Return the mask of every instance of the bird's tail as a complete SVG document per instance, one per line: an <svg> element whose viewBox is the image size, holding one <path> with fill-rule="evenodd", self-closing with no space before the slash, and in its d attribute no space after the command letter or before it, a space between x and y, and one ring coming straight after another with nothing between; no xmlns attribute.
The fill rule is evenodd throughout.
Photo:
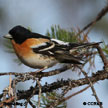
<svg viewBox="0 0 108 108"><path fill-rule="evenodd" d="M103 42L99 42L95 43L94 42L92 43L88 43L78 44L74 43L76 44L72 43L70 45L70 50L67 51L69 52L64 52L63 56L58 57L61 58L63 63L67 63L80 64L84 63L84 60L93 53L93 50L94 46L99 44Z"/></svg>
<svg viewBox="0 0 108 108"><path fill-rule="evenodd" d="M72 43L68 44L71 46L69 47L73 49L74 48L78 48L91 46L93 47L94 45L98 45L103 42L94 42L90 43Z"/></svg>

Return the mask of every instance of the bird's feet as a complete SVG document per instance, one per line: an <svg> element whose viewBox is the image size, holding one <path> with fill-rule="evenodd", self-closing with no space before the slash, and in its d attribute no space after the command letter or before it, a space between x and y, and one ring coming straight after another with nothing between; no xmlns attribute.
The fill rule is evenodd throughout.
<svg viewBox="0 0 108 108"><path fill-rule="evenodd" d="M37 73L41 72L48 68L46 65L45 67L34 72Z"/></svg>

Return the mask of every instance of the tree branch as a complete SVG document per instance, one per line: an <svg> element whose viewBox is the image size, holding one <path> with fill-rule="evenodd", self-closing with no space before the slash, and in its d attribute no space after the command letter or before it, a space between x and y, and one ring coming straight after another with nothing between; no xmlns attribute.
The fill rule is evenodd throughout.
<svg viewBox="0 0 108 108"><path fill-rule="evenodd" d="M106 70L103 70L96 72L96 74L91 75L93 76L88 77L88 79L86 78L82 78L77 80L70 80L72 79L65 80L61 79L63 80L59 80L56 82L54 82L50 84L46 84L43 86L42 87L42 93L51 92L54 90L55 90L64 86L70 86L70 82L71 84L71 88L73 88L88 84L89 84L89 81L88 80L89 78L92 83L99 82L97 81L108 79L108 72L104 71ZM39 93L39 88L37 87L36 89L33 87L32 86L29 90L23 91L18 91L17 96L17 100L26 99L30 96L31 96L31 94L33 91L35 89L35 95ZM2 94L1 95L2 97Z"/></svg>
<svg viewBox="0 0 108 108"><path fill-rule="evenodd" d="M56 82L54 82L50 84L46 84L43 86L42 87L42 93L51 92L54 90L55 90L64 86L69 86L71 82L72 89L73 88L77 87L87 84L89 84L89 81L88 80L89 78L91 82L94 83L98 81L108 79L108 72L107 72L104 70L101 71L96 72L98 73L91 75L93 76L88 77L88 79L87 78L83 78L76 80L70 80L72 79L65 80L61 79L63 80L59 80ZM28 98L29 97L31 93L34 89L32 86L29 90L25 91L20 91L17 93L18 99L18 100ZM39 88L37 88L35 94L38 94L39 92Z"/></svg>
<svg viewBox="0 0 108 108"><path fill-rule="evenodd" d="M6 72L2 73L4 72L0 73L0 76L7 75L11 75L20 76L24 76L26 74L33 75L35 77L36 76L38 78L46 77L55 75L66 71L72 67L73 66L67 65L58 69L53 70L48 72L38 72L40 73L32 72L24 72L26 73L22 72L18 73L19 72L8 72L8 73Z"/></svg>

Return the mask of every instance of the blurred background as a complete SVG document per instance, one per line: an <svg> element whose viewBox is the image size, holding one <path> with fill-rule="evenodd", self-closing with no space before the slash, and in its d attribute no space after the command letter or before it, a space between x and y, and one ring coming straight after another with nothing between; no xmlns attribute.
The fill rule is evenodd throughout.
<svg viewBox="0 0 108 108"><path fill-rule="evenodd" d="M27 0L0 0L0 61L1 59L0 66L0 72L25 72L34 71L34 70L30 68L23 65L19 65L12 60L17 57L16 56L16 55L11 54L7 52L6 53L6 48L4 46L4 40L2 36L8 33L9 30L13 27L17 25L21 25L25 27L30 27L34 33L35 32L42 34L46 34L47 30L49 30L52 25L59 25L63 28L69 30L67 29L76 28L82 28L87 24L93 20L101 9L105 7L107 4L107 0ZM107 15L102 18L102 20L98 22L89 34L90 41L92 42L96 42L104 40L107 44L108 38L108 29L107 31L108 25L108 15ZM98 108L98 106L85 106L84 107L83 102L96 102L95 98L92 96L92 92L90 88L84 92L78 95L67 101L67 108L88 108L92 107L94 108ZM107 91L108 87L108 80L103 80L105 81L99 81L99 83L95 84L95 88L98 96L101 102L103 102L103 108L107 108L108 102L108 95ZM48 83L50 83L57 79L59 79L65 76L65 79L69 77L73 79L75 79L78 75L77 73L67 72L51 77L45 78L41 81L43 85L46 81L46 78ZM9 84L9 77L7 76L0 76L0 93L2 93L3 88L7 87ZM17 88L22 89L28 89L31 84L34 85L32 81L31 82L21 83L18 84ZM100 58L97 57L96 62L96 68L94 72L97 70L102 69L102 64ZM75 89L74 89L69 93L71 93L75 92L79 90L84 87L80 87Z"/></svg>

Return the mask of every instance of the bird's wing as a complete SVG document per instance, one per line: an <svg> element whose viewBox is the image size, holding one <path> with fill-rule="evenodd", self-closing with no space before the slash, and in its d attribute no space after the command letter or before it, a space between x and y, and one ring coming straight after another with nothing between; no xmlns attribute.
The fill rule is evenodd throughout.
<svg viewBox="0 0 108 108"><path fill-rule="evenodd" d="M35 45L35 44L31 46L32 50L36 53L43 54L44 55L53 56L54 55L52 51L51 50L55 47L55 43L48 39L40 38L38 39L34 39L37 40L38 40L38 44Z"/></svg>
<svg viewBox="0 0 108 108"><path fill-rule="evenodd" d="M84 53L88 51L89 50L85 50L89 48L87 47L90 47L96 44L99 44L97 43L84 43L82 44L78 43L74 43L64 42L59 40L53 39L49 40L51 41L45 42L44 42L40 44L35 47L33 47L33 51L37 53L49 56L53 56L59 61L64 63L68 63L81 64L81 61L84 55Z"/></svg>

